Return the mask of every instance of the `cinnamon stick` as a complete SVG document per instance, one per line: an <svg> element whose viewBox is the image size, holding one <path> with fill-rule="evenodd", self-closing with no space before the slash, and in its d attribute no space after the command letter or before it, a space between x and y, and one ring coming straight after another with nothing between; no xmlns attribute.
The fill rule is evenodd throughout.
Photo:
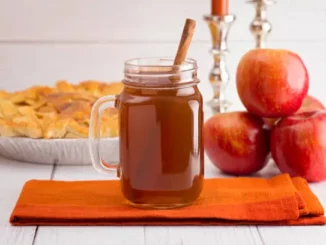
<svg viewBox="0 0 326 245"><path fill-rule="evenodd" d="M181 65L183 62L187 54L188 49L192 40L193 35L195 30L196 22L195 20L190 19L186 19L183 31L176 55L174 61L174 65Z"/></svg>
<svg viewBox="0 0 326 245"><path fill-rule="evenodd" d="M152 142L159 139L158 133L159 133L155 127L157 125L153 124L153 125L149 131L148 137L148 141L146 143L146 147L144 147L144 152L141 153L138 165L136 165L140 167L135 168L137 172L135 175L138 181L138 178L146 183L147 185L150 184L154 185L155 181L161 180L153 174L155 168L159 167L154 165L159 163L153 163L149 160L155 160L155 156L157 149L157 145ZM184 27L176 55L174 61L173 65L181 65L184 61L194 33L196 24L196 21L191 19L186 19ZM165 115L165 111L158 102L155 102L156 112L160 120L164 121ZM177 82L179 77L173 76L170 78L172 82ZM174 67L171 71L175 72ZM165 107L167 108L170 104Z"/></svg>

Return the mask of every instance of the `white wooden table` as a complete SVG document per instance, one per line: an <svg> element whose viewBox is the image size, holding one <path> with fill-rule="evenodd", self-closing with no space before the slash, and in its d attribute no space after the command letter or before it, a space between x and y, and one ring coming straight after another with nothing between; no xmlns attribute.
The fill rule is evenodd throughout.
<svg viewBox="0 0 326 245"><path fill-rule="evenodd" d="M106 179L111 177L97 173L91 166L60 166L33 164L14 161L0 157L0 245L63 245L114 244L140 245L144 244L151 245L188 245L203 244L208 245L213 244L224 245L272 245L276 244L281 245L287 245L291 244L300 245L326 245L326 226L294 227L273 227L251 226L225 227L221 226L199 227L111 227L38 227L33 226L29 227L13 227L8 223L9 217L19 195L25 181L33 179L75 180L90 179ZM326 182L317 184L311 184L311 187L326 208ZM205 174L206 178L223 176L206 158L205 165ZM256 175L265 176L270 176L278 173L278 171L272 163Z"/></svg>
<svg viewBox="0 0 326 245"><path fill-rule="evenodd" d="M95 1L37 0L32 1L8 0L0 0L0 89L16 90L37 84L52 85L56 79L67 79L74 82L86 79L113 80L121 79L122 75L123 62L127 59L144 56L169 56L175 53L184 19L190 17L197 20L197 29L188 55L197 59L199 66L200 88L206 98L211 98L212 92L207 76L212 64L211 56L208 52L211 46L210 35L206 24L203 20L203 14L209 13L210 0L154 1L150 0L132 1ZM49 227L11 227L8 220L20 192L25 182L31 178L65 180L98 179L109 178L98 173L90 166L60 166L29 164L0 158L0 245L81 245L92 244L163 245L194 244L207 245L211 244L226 245L270 244L326 245L326 227L317 226L305 227L262 227L252 226L230 227ZM277 4L269 8L268 16L273 25L273 30L268 39L268 47L290 49L299 53L305 61L309 70L311 82L309 92L326 104L325 90L326 44L325 17L326 1L320 0L311 1L303 0L279 0ZM242 55L254 46L253 38L249 31L249 24L254 16L254 9L244 0L231 0L229 10L237 15L237 20L230 33L228 65L231 76L228 98L234 102L235 109L242 109L235 87L234 77L237 64ZM310 185L326 208L326 183ZM206 160L206 178L222 175ZM268 176L278 173L272 165L262 171L259 175Z"/></svg>

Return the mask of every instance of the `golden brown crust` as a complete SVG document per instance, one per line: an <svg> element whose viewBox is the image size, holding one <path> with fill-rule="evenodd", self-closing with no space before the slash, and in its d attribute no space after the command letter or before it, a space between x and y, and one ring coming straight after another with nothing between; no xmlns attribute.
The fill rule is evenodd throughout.
<svg viewBox="0 0 326 245"><path fill-rule="evenodd" d="M31 138L41 138L43 135L43 131L41 126L40 123L31 116L19 116L21 117L16 117L12 120L13 124L14 124L13 129L17 132L22 136L28 137Z"/></svg>
<svg viewBox="0 0 326 245"><path fill-rule="evenodd" d="M14 103L13 103L9 100L3 99L5 100L0 100L0 117L8 119L10 119L18 115L19 115L18 109L17 108Z"/></svg>
<svg viewBox="0 0 326 245"><path fill-rule="evenodd" d="M74 86L67 81L65 80L59 80L61 81L57 81L56 84L56 88L57 88L59 92L73 92L75 91Z"/></svg>
<svg viewBox="0 0 326 245"><path fill-rule="evenodd" d="M11 121L7 121L0 118L0 134L1 136L10 137L16 137L21 135L19 133L15 131L13 123Z"/></svg>
<svg viewBox="0 0 326 245"><path fill-rule="evenodd" d="M10 96L10 93L7 92L3 90L0 90L0 99L4 99Z"/></svg>
<svg viewBox="0 0 326 245"><path fill-rule="evenodd" d="M74 120L69 118L67 119L61 119L52 123L50 123L46 130L44 137L48 139L55 138L84 138L88 137L88 127L79 124Z"/></svg>
<svg viewBox="0 0 326 245"><path fill-rule="evenodd" d="M1 90L0 93L0 136L11 137L22 137L51 139L58 138L87 138L88 134L89 120L93 103L100 97L107 95L112 95L119 94L123 88L123 84L119 82L106 83L92 80L83 81L76 85L72 84L65 80L56 81L55 87L41 86L34 86L24 90L11 93ZM109 109L104 112L100 128L101 133L101 137L114 137L118 135L118 112L114 109Z"/></svg>

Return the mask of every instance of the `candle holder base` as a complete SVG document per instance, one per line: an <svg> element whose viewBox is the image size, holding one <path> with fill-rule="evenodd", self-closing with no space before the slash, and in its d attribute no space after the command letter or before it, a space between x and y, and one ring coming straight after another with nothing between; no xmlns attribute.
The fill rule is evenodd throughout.
<svg viewBox="0 0 326 245"><path fill-rule="evenodd" d="M216 98L213 98L207 102L207 104L211 109L213 115L219 113L223 113L227 111L228 109L232 104L230 101L224 100L220 100Z"/></svg>

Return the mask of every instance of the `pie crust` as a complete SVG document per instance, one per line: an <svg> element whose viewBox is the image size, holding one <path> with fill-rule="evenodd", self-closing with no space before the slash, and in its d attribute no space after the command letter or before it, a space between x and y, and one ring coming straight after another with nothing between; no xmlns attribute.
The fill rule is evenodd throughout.
<svg viewBox="0 0 326 245"><path fill-rule="evenodd" d="M21 91L11 92L0 90L0 136L11 137L21 137L51 139L76 138L88 138L89 123L92 106L96 100L105 95L116 95L120 93L123 87L122 82L112 82L108 83L90 80L74 84L64 80L61 80L56 82L54 87L44 86L34 86ZM107 109L103 112L100 128L101 137L114 137L118 136L118 110Z"/></svg>

